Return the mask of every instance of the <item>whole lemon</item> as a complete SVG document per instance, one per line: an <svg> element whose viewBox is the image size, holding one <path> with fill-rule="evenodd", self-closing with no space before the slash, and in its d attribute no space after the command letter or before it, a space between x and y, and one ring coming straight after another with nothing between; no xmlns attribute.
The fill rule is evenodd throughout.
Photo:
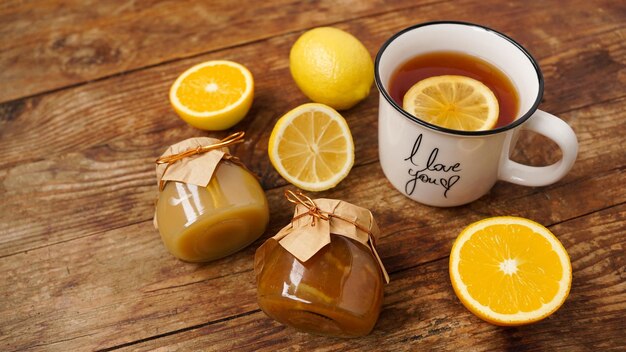
<svg viewBox="0 0 626 352"><path fill-rule="evenodd" d="M301 35L291 48L290 55L290 71L296 83L303 93L314 102L325 104L339 110L347 109L353 106L368 96L374 77L374 70L372 58L367 50L359 40L352 35L339 29L330 27L320 27L308 31Z"/></svg>

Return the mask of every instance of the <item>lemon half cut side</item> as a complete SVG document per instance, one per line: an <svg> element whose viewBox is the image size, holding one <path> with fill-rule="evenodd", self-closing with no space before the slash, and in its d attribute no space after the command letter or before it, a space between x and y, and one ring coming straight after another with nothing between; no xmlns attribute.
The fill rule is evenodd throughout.
<svg viewBox="0 0 626 352"><path fill-rule="evenodd" d="M282 116L275 125L270 137L268 148L268 153L272 164L279 174L289 182L302 189L310 191L320 191L329 189L335 186L348 175L354 163L354 146L351 132L345 119L335 110L328 106L316 103L310 103L301 105Z"/></svg>

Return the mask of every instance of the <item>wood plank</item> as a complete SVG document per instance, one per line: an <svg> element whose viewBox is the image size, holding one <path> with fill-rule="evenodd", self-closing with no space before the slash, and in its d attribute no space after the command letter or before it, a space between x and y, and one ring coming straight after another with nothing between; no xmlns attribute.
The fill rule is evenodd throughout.
<svg viewBox="0 0 626 352"><path fill-rule="evenodd" d="M107 228L123 226L146 219L152 200L152 162L169 144L204 133L187 126L170 112L163 96L169 82L161 77L176 70L167 65L48 95L44 97L0 105L0 166L0 179L3 183L0 193L5 201L0 207L1 256L102 231ZM265 151L272 123L281 114L296 105L307 101L299 93L275 96L290 79L286 62L275 53L286 53L296 35L288 35L226 52L254 62L263 79L258 79L258 93L251 115L236 128L248 131L251 139L234 150L262 179L263 186L268 189L286 184L268 163ZM377 161L376 126L377 102L373 88L370 98L345 114L355 136L357 166ZM547 59L552 65L557 62L569 67L566 72L595 70L598 74L582 76L584 83L594 87L601 77L618 82L623 64L578 60L584 52L574 50L584 43L574 39L570 42L550 43L549 50L555 46L565 51ZM592 116L583 115L585 125L578 126L578 114L562 115L581 134L581 157L594 158L598 154L585 154L585 148L594 148L600 154L606 147L595 143L599 131L609 137L605 139L610 151L621 144L620 138L603 127L601 118L623 113L624 102L620 100ZM565 111L589 104L603 91L609 100L625 92L608 85L600 85L595 89L581 89L579 80L566 80L547 95L546 110ZM376 36L404 24L390 21L390 13L385 15L362 19L346 24L346 29L369 34L365 36L368 47L375 48ZM584 42L594 41L610 48L609 55L619 57L625 52L621 36L626 34L626 28L616 32L604 33L600 30L609 24L603 24L594 30L598 37L586 38ZM521 157L539 164L555 152L544 152L543 143L534 143ZM608 153L593 164L618 165L621 153ZM41 198L34 205L29 194L36 194ZM607 52L593 45L590 52ZM190 63L178 64L181 69ZM271 54L258 55L263 50ZM623 124L611 127L621 129ZM404 20L409 21L410 12ZM561 104L549 103L558 100Z"/></svg>
<svg viewBox="0 0 626 352"><path fill-rule="evenodd" d="M5 295L0 311L3 320L0 324L7 350L34 348L68 350L80 348L95 349L111 347L247 313L257 309L252 265L254 250L262 243L262 239L237 254L216 262L201 265L179 262L166 252L149 220L140 223L14 255L0 259L0 291ZM625 173L621 170L613 170L598 178L586 177L569 184L556 185L541 192L531 192L524 198L494 203L491 207L477 211L470 207L443 209L420 206L392 190L387 182L378 182L382 176L378 164L359 167L360 177L348 182L345 192L355 183L364 181L372 187L359 204L371 208L376 215L384 234L379 241L379 252L388 270L395 273L448 256L451 243L461 229L470 222L498 212L526 216L547 225L559 223L626 202ZM282 188L267 192L272 207L271 234L289 221L291 206L282 199ZM527 209L529 203L543 210L530 215L520 209ZM588 237L577 237L578 242L588 248L599 242L586 243ZM578 229L587 236L594 233L586 231L592 225ZM598 192L601 187L614 190L607 193ZM579 203L576 207L562 207L575 201Z"/></svg>
<svg viewBox="0 0 626 352"><path fill-rule="evenodd" d="M0 193L4 201L0 204L0 257L125 226L150 219L156 194L154 170L154 146L173 135L172 143L180 138L179 130L138 135L134 140L119 139L105 145L33 162L27 162L0 170ZM622 151L622 136L613 132L626 129L626 98L616 101L569 112L562 117L572 122L580 143L579 159L571 172L561 183L571 182L588 176L588 170L593 170L601 176L608 171L626 164L626 156ZM377 145L370 136L376 135L375 115L366 118L373 119L372 123L361 123L353 118L352 123L357 149L357 159L361 165L370 165L363 171L356 167L341 185L319 196L336 197L347 194L354 200L367 200L373 198L382 201L388 197L404 207L413 207L445 217L450 210L431 208L408 202L385 181L377 162ZM234 149L234 154L240 156L261 178L266 189L285 183L272 168L265 155L267 140L255 136ZM473 211L483 213L497 210L491 203L500 203L511 197L518 198L536 192L542 193L546 188L537 189L504 184L495 187L490 195L468 206ZM526 151L516 159L536 164L552 161L558 151L548 149L533 135L520 141L520 150ZM530 203L517 207L516 213L524 213L526 209L541 209ZM404 227L405 219L398 217L395 222ZM602 194L611 190L600 186ZM592 194L588 201L598 198Z"/></svg>
<svg viewBox="0 0 626 352"><path fill-rule="evenodd" d="M623 315L626 310L626 283L623 277L626 263L622 254L626 245L626 206L622 205L550 227L570 253L573 269L573 284L568 300L555 314L543 321L524 327L505 328L491 325L474 316L462 306L454 294L449 282L447 257L392 274L392 281L385 289L385 299L383 311L372 334L364 338L346 340L322 337L301 333L277 323L258 310L227 320L214 323L208 322L197 328L131 345L120 350L146 351L154 349L169 350L201 350L209 348L218 350L259 351L288 349L292 350L349 351L378 350L471 350L560 351L619 350L626 347L626 339L623 334Z"/></svg>
<svg viewBox="0 0 626 352"><path fill-rule="evenodd" d="M240 1L236 5L221 1L147 1L139 2L124 0L104 1L63 1L40 0L27 3L6 1L0 4L0 37L12 39L0 41L0 82L4 82L0 94L0 102L12 100L166 62L265 39L274 36L389 11L436 2L436 0L418 2L406 0L390 2L379 1L335 1L307 2L285 0L268 2ZM33 25L32 18L37 18L37 25Z"/></svg>
<svg viewBox="0 0 626 352"><path fill-rule="evenodd" d="M625 266L622 256L626 239L626 206L622 205L585 216L579 216L550 227L569 251L574 266L574 285L569 299L562 310L546 321L526 328L502 329L483 323L466 311L454 297L448 279L446 257L456 230L456 224L417 235L436 243L437 259L430 262L426 256L405 254L406 266L392 268L392 283L385 288L385 308L373 335L365 339L349 340L318 338L290 332L257 312L252 265L253 247L221 261L203 265L185 264L168 256L148 223L134 225L126 231L119 230L33 251L9 261L0 260L0 271L6 279L1 290L8 294L1 312L3 318L3 350L67 350L108 348L196 326L202 327L145 343L150 348L181 342L184 350L210 346L221 351L228 346L252 350L270 343L302 345L308 350L318 346L359 348L374 344L392 349L406 344L433 345L458 343L461 348L467 343L483 346L498 346L505 335L515 339L509 343L544 349L547 344L556 342L548 337L557 332L577 335L572 344L580 346L585 340L588 347L612 343L604 338L615 334L626 308L626 285L622 276ZM381 254L387 264L390 253L384 244L390 239L382 238ZM420 254L428 251L405 240L404 247L420 248Z"/></svg>
<svg viewBox="0 0 626 352"><path fill-rule="evenodd" d="M294 84L288 69L288 51L300 33L291 33L231 49L224 50L123 75L42 96L0 104L0 166L20 162L38 160L94 146L101 146L119 139L142 138L143 134L160 132L162 136L152 147L152 155L157 156L164 147L183 138L206 133L191 128L179 119L169 106L166 93L177 75L195 63L211 59L226 58L241 62L250 68L257 84L255 103L247 118L234 128L241 130L254 131L259 140L266 141L274 121L292 108L307 101ZM573 22L582 26L579 31L589 35L573 35L569 25L551 26L553 19L548 16L538 16L524 4L512 4L487 10L490 5L475 0L461 6L445 3L357 19L337 25L361 38L373 56L385 39L397 30L426 18L424 14L476 21L504 31L526 45L545 67L546 84L545 103L542 108L555 114L600 101L607 101L624 95L626 83L620 76L626 62L623 38L626 32L622 19L615 16L614 3L598 4L580 0L571 0L566 6L577 9L568 14ZM368 126L376 121L377 107L377 91L373 87L368 100L345 113L352 126ZM254 156L253 160L264 160L262 143L256 151L248 151ZM359 160L372 160L369 154L357 149ZM551 28L548 32L527 31L526 28ZM376 133L370 133L366 141L371 144ZM529 2L530 6L545 7L545 5ZM266 163L262 163L262 171L270 166ZM597 82L615 82L612 86Z"/></svg>
<svg viewBox="0 0 626 352"><path fill-rule="evenodd" d="M275 1L271 3L245 1L237 7L214 1L200 4L190 1L136 3L124 0L102 2L90 1L65 1L61 4L55 1L41 0L28 3L6 1L0 4L0 36L12 39L0 43L0 80L6 84L0 92L0 103L133 70L229 47L242 45L274 36L318 26L332 24L356 18L370 16L383 12L391 12L408 7L423 7L422 13L432 13L442 8L433 18L451 18L455 13L445 16L441 1L427 0L417 2L408 0L389 2L380 1L336 2L301 2L290 0ZM603 23L607 17L616 18L624 9L617 4L607 3L594 10L586 9L575 15L588 16L598 23ZM533 28L534 35L556 46L559 40L541 28ZM542 2L530 2L523 6L529 13L547 6ZM560 24L574 33L582 31L568 18ZM504 11L521 9L521 4L508 4ZM455 2L457 8L464 9L468 4ZM32 25L32 18L37 18L37 25ZM418 20L431 20L421 15ZM475 18L471 13L464 18Z"/></svg>
<svg viewBox="0 0 626 352"><path fill-rule="evenodd" d="M345 113L356 141L357 165L337 188L314 196L343 198L373 210L383 230L378 249L394 281L386 289L385 309L374 333L365 339L343 340L314 337L285 328L265 317L256 304L252 262L254 251L263 239L233 256L208 264L185 264L168 255L150 222L155 192L153 161L167 145L191 136L206 135L185 125L172 114L164 93L176 75L195 61L226 57L246 63L257 77L257 96L251 114L237 129L246 130L252 138L234 150L261 178L271 204L272 218L265 239L290 220L290 207L281 194L288 186L273 170L266 157L267 139L276 117L305 100L290 79L286 59L288 51L299 32L285 32L185 60L177 61L42 95L0 104L0 265L0 351L35 350L55 351L107 349L255 350L260 349L344 350L387 349L605 350L626 348L622 325L626 304L624 245L626 238L626 160L622 132L626 126L625 65L626 5L619 2L570 0L551 7L544 2L508 3L493 7L493 3L471 0L459 2L443 2L345 20L336 25L358 35L373 54L387 36L411 23L442 17L481 22L512 35L530 49L541 62L546 74L546 95L541 108L559 114L575 128L581 144L579 161L563 181L549 187L529 188L501 183L478 202L451 209L432 208L413 203L391 188L383 176L378 163L376 137L377 93L373 90L368 100ZM496 328L468 314L455 297L448 282L446 257L457 233L471 221L499 214L524 216L550 226L568 249L574 265L574 284L570 298L562 309L546 321L524 328ZM559 152L542 138L526 133L514 158L537 165L557 160ZM42 18L43 24L74 22L77 28L92 23L109 28L98 9L89 9L85 20L51 11ZM44 2L21 5L7 1L0 4L0 15L23 8L33 15ZM176 2L146 4L145 12L175 8ZM347 1L339 6L356 7L369 4ZM113 9L118 2L109 2L100 9ZM120 17L138 15L133 8Z"/></svg>

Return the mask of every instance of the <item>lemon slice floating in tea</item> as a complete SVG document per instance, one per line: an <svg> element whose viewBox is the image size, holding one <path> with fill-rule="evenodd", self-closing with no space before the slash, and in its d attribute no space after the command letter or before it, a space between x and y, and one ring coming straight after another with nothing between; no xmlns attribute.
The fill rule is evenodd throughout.
<svg viewBox="0 0 626 352"><path fill-rule="evenodd" d="M190 68L181 74L172 85L169 96L173 108L184 121L197 128L207 130L223 130L231 127L241 120L247 113L253 101L254 83L252 75L248 69L239 63L223 60L215 60L198 64Z"/></svg>
<svg viewBox="0 0 626 352"><path fill-rule="evenodd" d="M495 126L498 120L499 110L498 100L492 91L485 85L479 81L468 77L455 75L444 75L423 79L412 86L404 96L403 103L403 109L422 120L438 126L456 130L473 131L489 130Z"/></svg>
<svg viewBox="0 0 626 352"><path fill-rule="evenodd" d="M332 188L348 175L354 162L354 147L352 137L347 122L338 112L326 105L314 103L300 105L280 118L275 125L270 137L268 151L271 162L280 175L289 182L302 189L312 191L320 191Z"/></svg>
<svg viewBox="0 0 626 352"><path fill-rule="evenodd" d="M545 227L528 219L507 216L490 218L473 223L463 230L456 240L451 251L449 269L452 285L456 294L466 308L482 319L497 325L522 325L538 321L552 314L563 304L569 293L572 277L571 265L569 257L565 249L556 237Z"/></svg>

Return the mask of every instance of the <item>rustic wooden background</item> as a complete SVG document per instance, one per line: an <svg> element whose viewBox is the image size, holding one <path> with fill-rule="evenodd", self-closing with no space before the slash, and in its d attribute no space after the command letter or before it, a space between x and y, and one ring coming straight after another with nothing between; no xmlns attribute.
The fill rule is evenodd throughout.
<svg viewBox="0 0 626 352"><path fill-rule="evenodd" d="M613 0L521 1L474 0L324 1L189 1L5 0L0 3L0 335L1 351L156 350L546 350L585 351L626 349L626 255L626 2ZM255 248L290 220L292 206L281 197L285 189L293 189L272 169L266 154L269 135L278 116L307 101L288 74L288 49L303 31L321 25L335 26L356 35L374 56L387 37L405 27L421 22L444 19L469 21L492 27L517 39L539 60L547 83L541 108L558 115L575 129L581 146L577 162L566 178L551 186L533 189L499 182L490 194L467 206L443 210L411 202L390 186L380 170L377 152L377 93L375 86L366 100L345 113L356 143L356 166L337 188L313 196L341 198L371 209L383 230L378 249L393 281L385 287L384 309L371 336L347 340L307 335L267 319L256 303L252 265ZM248 139L232 151L261 177L272 209L268 233L248 248L223 260L201 265L184 263L168 255L151 223L156 192L154 161L168 146L185 138L208 135L221 137L234 130L246 130ZM448 257L452 242L464 225L494 215L520 215L549 226L570 253L574 271L570 297L559 311L544 321L526 327L500 328L483 322L464 309L452 291L448 276ZM246 65L256 78L256 97L249 115L230 131L209 134L186 125L170 108L167 96L169 86L180 73L194 64L212 59L230 59ZM540 166L556 161L561 154L552 143L537 135L525 134L514 159Z"/></svg>

